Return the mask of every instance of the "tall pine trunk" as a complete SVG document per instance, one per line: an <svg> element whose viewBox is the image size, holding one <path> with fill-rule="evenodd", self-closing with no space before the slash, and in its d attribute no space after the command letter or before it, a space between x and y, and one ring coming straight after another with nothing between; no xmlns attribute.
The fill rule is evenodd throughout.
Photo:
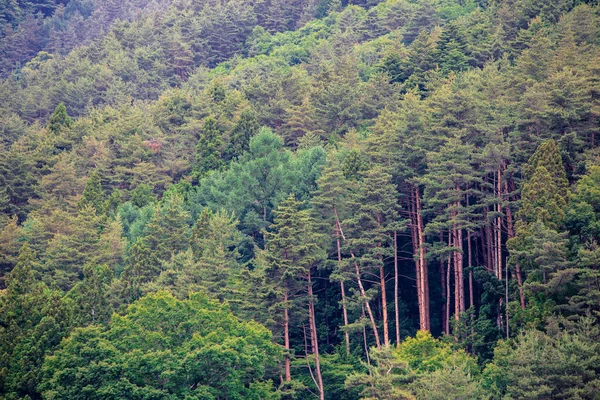
<svg viewBox="0 0 600 400"><path fill-rule="evenodd" d="M345 288L343 280L341 280L340 285L342 301L342 309L343 313L344 327L348 327L348 314L347 309L345 292ZM341 244L340 239L341 235L340 231L338 227L339 223L336 221L336 237L337 249L338 265L341 265L342 261L341 250ZM345 333L345 338L346 354L349 355L350 353L350 338L348 330L346 328Z"/></svg>
<svg viewBox="0 0 600 400"><path fill-rule="evenodd" d="M430 330L429 298L428 271L428 267L425 252L425 240L423 219L421 213L421 203L419 190L418 186L415 186L416 213L417 227L418 240L420 272L421 276L421 285L422 309L420 313L420 324L422 330Z"/></svg>
<svg viewBox="0 0 600 400"><path fill-rule="evenodd" d="M291 381L291 371L290 348L289 325L289 312L287 303L289 298L288 297L288 290L286 289L284 293L284 338L285 358L284 362L285 376L285 381Z"/></svg>
<svg viewBox="0 0 600 400"><path fill-rule="evenodd" d="M319 353L317 332L315 318L315 312L311 276L311 271L308 267L308 285L307 285L309 300L308 309L309 307L309 320L311 340L312 351L315 357L315 366L317 378L317 384L319 392L319 400L324 400L325 399L323 382L321 370Z"/></svg>
<svg viewBox="0 0 600 400"><path fill-rule="evenodd" d="M525 310L525 302L524 293L520 263L517 262L515 266L515 274L517 279L519 294L521 310ZM508 205L505 209L506 215L507 227L507 231L508 239L514 238L515 234L512 215L512 211ZM510 192L509 191L508 182L505 182L505 193L507 196Z"/></svg>
<svg viewBox="0 0 600 400"><path fill-rule="evenodd" d="M396 343L399 344L400 342L400 330L399 307L399 282L398 259L397 236L397 231L394 231L394 293L395 315L395 323Z"/></svg>
<svg viewBox="0 0 600 400"><path fill-rule="evenodd" d="M411 221L411 235L415 262L417 295L419 314L420 330L430 330L429 300L428 271L427 262L425 256L425 249L424 226L421 211L421 203L419 189L417 185L411 185L411 198L409 210Z"/></svg>
<svg viewBox="0 0 600 400"><path fill-rule="evenodd" d="M367 297L366 292L363 285L359 267L354 253L350 252L352 258L354 263L357 282L359 288L359 292L362 298L369 317L374 334L377 348L379 349L381 348L381 344L375 319ZM336 223L341 236L345 241L345 236L343 232L339 218L337 214L337 211L334 207L334 212L336 219Z"/></svg>

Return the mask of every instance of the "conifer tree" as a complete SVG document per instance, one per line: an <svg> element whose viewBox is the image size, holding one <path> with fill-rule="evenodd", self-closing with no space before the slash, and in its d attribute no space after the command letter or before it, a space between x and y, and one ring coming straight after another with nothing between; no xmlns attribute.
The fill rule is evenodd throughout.
<svg viewBox="0 0 600 400"><path fill-rule="evenodd" d="M196 146L197 152L197 163L195 169L199 175L203 175L213 170L217 170L223 165L222 154L222 133L217 125L217 121L212 117L208 117L205 121L200 133L200 137Z"/></svg>
<svg viewBox="0 0 600 400"><path fill-rule="evenodd" d="M59 134L65 129L70 128L73 124L72 119L68 116L67 112L66 107L62 102L56 108L50 119L48 126L49 131L55 134Z"/></svg>
<svg viewBox="0 0 600 400"><path fill-rule="evenodd" d="M78 205L79 208L82 208L88 205L92 206L98 214L102 214L104 210L103 211L103 206L105 198L105 194L102 188L100 177L98 173L95 170L91 175L88 180L82 197Z"/></svg>
<svg viewBox="0 0 600 400"><path fill-rule="evenodd" d="M375 271L378 276L379 294L381 298L381 304L383 328L383 342L386 346L390 344L385 266L385 260L393 257L392 240L394 230L398 230L397 223L398 208L395 195L395 188L391 181L391 175L383 168L379 166L374 166L362 173L362 180L359 184L359 189L357 195L352 201L357 210L351 219L346 221L350 228L348 234L350 238L348 246L360 256L361 274L365 274L369 271Z"/></svg>
<svg viewBox="0 0 600 400"><path fill-rule="evenodd" d="M291 380L290 327L291 314L297 310L292 305L302 298L304 303L308 305L308 315L311 346L315 359L316 378L315 383L319 392L319 398L324 400L324 389L318 347L318 341L315 318L314 299L312 288L311 271L324 256L319 248L312 219L309 211L300 209L302 203L296 200L291 194L286 200L282 201L275 212L275 221L272 227L272 232L266 232L266 247L264 253L264 257L266 265L265 274L277 300L274 306L283 312L283 318L279 319L283 327L284 347L286 352L284 365L286 382Z"/></svg>
<svg viewBox="0 0 600 400"><path fill-rule="evenodd" d="M250 139L259 131L259 125L253 112L249 111L245 111L240 115L239 119L229 135L229 143L226 149L225 149L223 157L225 161L235 159L249 149Z"/></svg>

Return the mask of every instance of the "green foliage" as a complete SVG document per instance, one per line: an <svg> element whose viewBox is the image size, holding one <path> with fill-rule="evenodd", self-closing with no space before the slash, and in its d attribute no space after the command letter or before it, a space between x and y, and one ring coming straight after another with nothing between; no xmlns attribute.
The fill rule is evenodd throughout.
<svg viewBox="0 0 600 400"><path fill-rule="evenodd" d="M593 398L597 391L596 345L600 298L599 273L600 153L598 149L600 20L597 1L375 0L246 1L10 0L0 4L0 302L0 393L2 398L98 398L309 399L318 385L317 364L323 376L325 399L390 398ZM373 331L393 327L397 311L402 338L427 324L432 336L446 330L446 316L455 314L451 332L440 341L422 331L393 348L369 349L376 342ZM282 357L291 360L291 381L279 384ZM483 386L477 361L488 364ZM286 335L290 344L282 355L276 343L283 343Z"/></svg>
<svg viewBox="0 0 600 400"><path fill-rule="evenodd" d="M270 341L270 334L264 327L252 322L243 322L233 316L227 308L196 294L187 300L178 300L163 291L145 297L128 307L124 315L114 315L110 328L105 330L98 326L76 329L60 346L54 354L45 359L40 389L46 397L61 398L100 398L122 396L130 398L171 397L195 399L218 398L246 399L275 398L268 384L262 384L266 369L279 358L279 351Z"/></svg>
<svg viewBox="0 0 600 400"><path fill-rule="evenodd" d="M196 170L201 175L205 174L209 171L219 169L223 162L221 157L222 151L222 134L218 127L215 118L210 117L205 120L204 125L200 133L200 137L197 146L197 165Z"/></svg>
<svg viewBox="0 0 600 400"><path fill-rule="evenodd" d="M57 134L61 133L64 129L70 128L73 124L73 120L68 116L65 104L60 103L56 108L50 119L48 126L48 130L53 133Z"/></svg>
<svg viewBox="0 0 600 400"><path fill-rule="evenodd" d="M598 355L597 328L590 329L582 324L577 332L561 332L551 335L539 331L531 330L522 333L513 340L500 343L496 349L493 363L489 364L484 371L485 381L495 396L529 399L544 398L552 399L565 398L593 398L598 384Z"/></svg>
<svg viewBox="0 0 600 400"><path fill-rule="evenodd" d="M369 374L351 374L345 383L349 386L360 386L364 388L362 393L363 399L412 399L421 397L462 399L466 397L473 398L486 398L485 392L482 388L478 378L479 372L476 360L461 350L457 351L452 350L451 346L433 338L428 332L419 331L414 338L407 338L395 348L385 348L381 350L371 349L372 365L366 365Z"/></svg>

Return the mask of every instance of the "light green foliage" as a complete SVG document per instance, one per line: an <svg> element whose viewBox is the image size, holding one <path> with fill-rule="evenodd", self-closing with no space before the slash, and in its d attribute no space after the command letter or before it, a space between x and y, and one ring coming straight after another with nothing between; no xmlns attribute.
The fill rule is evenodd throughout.
<svg viewBox="0 0 600 400"><path fill-rule="evenodd" d="M479 381L479 369L476 360L461 350L453 350L450 345L435 339L427 332L419 331L414 338L410 337L401 342L396 348L384 348L378 351L374 348L371 353L372 365L367 365L368 374L351 374L345 383L349 386L360 386L364 388L362 393L363 399L412 399L425 397L438 399L447 398L455 399L468 398L482 398L486 397Z"/></svg>
<svg viewBox="0 0 600 400"><path fill-rule="evenodd" d="M79 203L80 208L84 207L87 205L91 205L96 211L99 214L103 213L103 205L105 197L105 194L102 188L101 183L100 177L96 171L94 171L88 180L84 191L83 196Z"/></svg>
<svg viewBox="0 0 600 400"><path fill-rule="evenodd" d="M280 350L270 342L270 334L264 327L252 322L242 322L231 314L227 308L196 294L187 300L178 300L164 292L149 295L130 305L124 315L114 315L109 329L96 326L76 329L44 363L44 376L40 388L45 397L58 399L124 397L138 399L150 397L155 398L217 399L225 396L232 399L276 398L267 384L262 383L266 368L277 360Z"/></svg>
<svg viewBox="0 0 600 400"><path fill-rule="evenodd" d="M73 123L72 119L68 116L66 108L64 104L60 103L56 108L50 119L48 127L49 131L55 134L61 133L63 129L67 129L71 127Z"/></svg>

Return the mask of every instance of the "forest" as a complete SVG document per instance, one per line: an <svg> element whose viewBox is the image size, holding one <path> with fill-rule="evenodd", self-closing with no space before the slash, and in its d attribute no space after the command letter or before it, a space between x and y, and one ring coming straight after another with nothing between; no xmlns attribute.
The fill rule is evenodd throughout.
<svg viewBox="0 0 600 400"><path fill-rule="evenodd" d="M0 1L0 400L172 400L219 400L600 399L600 3L592 0L5 0Z"/></svg>

